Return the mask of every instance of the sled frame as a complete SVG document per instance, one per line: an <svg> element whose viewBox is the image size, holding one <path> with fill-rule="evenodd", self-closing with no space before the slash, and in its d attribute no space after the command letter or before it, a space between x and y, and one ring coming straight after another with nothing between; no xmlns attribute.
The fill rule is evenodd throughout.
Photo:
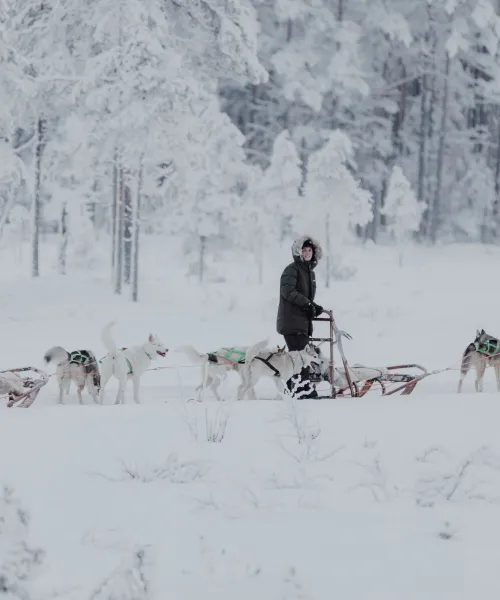
<svg viewBox="0 0 500 600"><path fill-rule="evenodd" d="M49 375L43 371L33 367L21 367L0 371L0 375L3 373L24 373L30 371L37 374L38 377L21 377L22 384L26 391L22 394L9 393L8 398L7 407L18 407L27 408L31 406L37 397L41 388L49 381Z"/></svg>
<svg viewBox="0 0 500 600"><path fill-rule="evenodd" d="M338 397L363 397L372 387L376 382L381 386L382 396L389 396L399 392L403 395L408 395L412 393L418 382L429 375L426 368L418 364L403 364L384 367L389 371L414 368L419 370L421 374L393 373L385 374L379 377L359 382L352 382L349 372L349 366L342 347L342 337L336 325L332 310L324 310L325 317L315 317L314 321L329 322L329 337L311 337L310 342L329 342L329 372L331 392L330 396L319 396L320 399L334 399ZM348 386L337 390L334 385L334 368L335 364L334 349L336 343L341 357ZM398 383L403 384L392 389L388 389L388 385Z"/></svg>

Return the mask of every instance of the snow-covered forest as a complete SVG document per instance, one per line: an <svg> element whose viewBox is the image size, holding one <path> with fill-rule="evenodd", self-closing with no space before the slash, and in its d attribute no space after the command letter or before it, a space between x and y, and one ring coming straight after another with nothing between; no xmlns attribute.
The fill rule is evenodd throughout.
<svg viewBox="0 0 500 600"><path fill-rule="evenodd" d="M129 283L136 299L142 242L147 236L173 236L186 251L186 272L203 279L207 260L227 248L253 256L262 269L262 249L291 240L298 231L315 231L331 253L348 241L402 244L412 238L423 244L456 241L492 243L499 239L500 133L499 6L487 0L247 0L210 0L184 3L177 0L0 0L0 245L22 253L23 244L30 248L32 276L43 274L42 244L58 244L58 271L92 266L96 260L109 261L114 289L119 293Z"/></svg>

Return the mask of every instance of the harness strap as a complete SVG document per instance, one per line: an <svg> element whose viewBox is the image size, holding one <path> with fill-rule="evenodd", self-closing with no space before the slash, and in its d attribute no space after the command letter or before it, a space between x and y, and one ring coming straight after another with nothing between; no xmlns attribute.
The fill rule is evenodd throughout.
<svg viewBox="0 0 500 600"><path fill-rule="evenodd" d="M124 356L128 365L129 369L128 375L129 373L129 375L133 374L133 370L132 365L129 359L125 356ZM122 350L122 352L128 348L124 347L120 350Z"/></svg>
<svg viewBox="0 0 500 600"><path fill-rule="evenodd" d="M274 372L274 376L279 377L280 377L280 373L269 361L272 356L277 353L270 353L270 354L267 358L259 357L261 356L256 356L255 358L261 361L265 364Z"/></svg>

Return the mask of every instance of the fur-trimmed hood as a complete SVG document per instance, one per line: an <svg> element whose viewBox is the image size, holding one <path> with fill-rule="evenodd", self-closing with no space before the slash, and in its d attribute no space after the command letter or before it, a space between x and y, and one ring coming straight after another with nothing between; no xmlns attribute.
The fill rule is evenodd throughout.
<svg viewBox="0 0 500 600"><path fill-rule="evenodd" d="M302 256L302 246L305 241L309 239L312 243L314 247L314 252L313 261L317 264L322 257L323 253L321 246L317 240L313 237L306 234L295 240L292 246L292 255L295 261L298 257L299 260L303 261Z"/></svg>

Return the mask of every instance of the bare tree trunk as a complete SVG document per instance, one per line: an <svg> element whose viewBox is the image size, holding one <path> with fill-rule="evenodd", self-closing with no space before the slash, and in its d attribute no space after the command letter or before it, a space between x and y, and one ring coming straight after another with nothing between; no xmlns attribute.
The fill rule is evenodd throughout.
<svg viewBox="0 0 500 600"><path fill-rule="evenodd" d="M121 294L123 281L123 235L124 213L124 191L123 170L120 165L118 172L118 195L117 218L117 224L115 264L115 293Z"/></svg>
<svg viewBox="0 0 500 600"><path fill-rule="evenodd" d="M113 196L112 201L112 271L114 274L114 270L116 261L117 235L118 213L119 196L118 189L118 168L117 164L118 160L117 152L115 150L113 165L113 171L112 192Z"/></svg>
<svg viewBox="0 0 500 600"><path fill-rule="evenodd" d="M2 208L2 212L0 216L0 240L2 237L4 228L10 212L14 206L16 198L16 193L11 189L9 194L6 198L4 204Z"/></svg>
<svg viewBox="0 0 500 600"><path fill-rule="evenodd" d="M143 159L142 157L139 169L138 182L136 197L135 201L132 222L133 220L133 268L132 291L132 300L136 303L138 300L138 289L139 267L140 235L140 212L143 182Z"/></svg>
<svg viewBox="0 0 500 600"><path fill-rule="evenodd" d="M331 254L330 231L330 215L327 213L325 221L325 233L326 247L325 245L326 253L326 286L327 290L330 286L331 268Z"/></svg>
<svg viewBox="0 0 500 600"><path fill-rule="evenodd" d="M39 277L39 251L40 237L41 215L41 164L43 151L45 143L45 133L46 123L44 119L39 117L37 121L36 159L35 164L35 186L32 213L32 277Z"/></svg>
<svg viewBox="0 0 500 600"><path fill-rule="evenodd" d="M199 267L199 283L203 283L205 267L204 263L205 261L206 240L206 236L201 235L200 237L199 235L200 240L200 244Z"/></svg>
<svg viewBox="0 0 500 600"><path fill-rule="evenodd" d="M440 208L442 192L443 171L448 114L449 96L449 85L450 63L450 57L446 52L445 76L443 84L443 92L441 112L441 118L439 134L439 143L437 161L437 178L435 190L434 200L430 217L430 238L432 243L437 242L437 234L440 217Z"/></svg>
<svg viewBox="0 0 500 600"><path fill-rule="evenodd" d="M418 197L420 202L426 202L427 152L428 142L427 137L428 131L427 118L428 114L427 107L427 75L423 74L421 80L420 127L419 152L418 175ZM428 231L429 209L426 209L423 216L421 228L421 232L425 235Z"/></svg>
<svg viewBox="0 0 500 600"><path fill-rule="evenodd" d="M67 255L67 249L69 236L68 227L68 220L67 203L65 202L62 208L60 224L61 228L61 236L59 252L59 273L63 275L67 274L66 273Z"/></svg>
<svg viewBox="0 0 500 600"><path fill-rule="evenodd" d="M133 226L133 207L132 190L127 184L124 187L123 228L123 251L124 273L124 282L129 285L131 281L132 265Z"/></svg>
<svg viewBox="0 0 500 600"><path fill-rule="evenodd" d="M258 284L262 286L263 280L263 243L261 230L257 236L257 251L258 273Z"/></svg>
<svg viewBox="0 0 500 600"><path fill-rule="evenodd" d="M495 181L495 188L496 196L495 201L493 207L493 213L495 225L496 236L497 240L500 236L500 108L497 108L497 145L496 150Z"/></svg>
<svg viewBox="0 0 500 600"><path fill-rule="evenodd" d="M338 0L337 15L337 20L340 24L343 20L344 16L344 0Z"/></svg>
<svg viewBox="0 0 500 600"><path fill-rule="evenodd" d="M370 227L371 233L370 237L374 243L377 243L379 234L380 226L380 222L382 203L382 197L384 193L385 183L383 183L381 190L373 194L372 217L371 225Z"/></svg>

